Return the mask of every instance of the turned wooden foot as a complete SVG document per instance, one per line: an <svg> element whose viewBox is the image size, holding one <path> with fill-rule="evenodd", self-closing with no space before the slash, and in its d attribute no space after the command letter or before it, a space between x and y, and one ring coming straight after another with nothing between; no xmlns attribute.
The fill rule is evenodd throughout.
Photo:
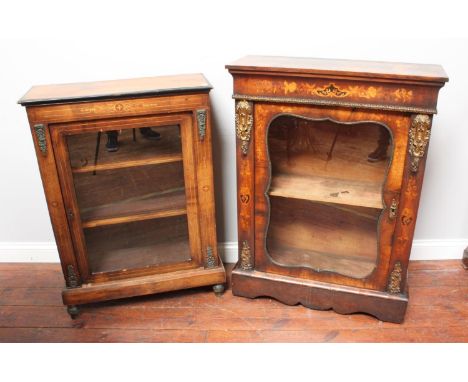
<svg viewBox="0 0 468 382"><path fill-rule="evenodd" d="M67 307L67 311L71 318L74 319L78 316L79 312L79 308L75 305L68 305Z"/></svg>
<svg viewBox="0 0 468 382"><path fill-rule="evenodd" d="M221 296L223 293L225 289L225 286L222 284L218 284L213 286L213 290L216 296Z"/></svg>

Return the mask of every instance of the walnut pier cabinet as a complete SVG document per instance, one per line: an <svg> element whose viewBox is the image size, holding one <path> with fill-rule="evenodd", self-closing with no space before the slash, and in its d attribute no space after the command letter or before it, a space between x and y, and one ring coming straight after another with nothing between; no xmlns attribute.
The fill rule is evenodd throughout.
<svg viewBox="0 0 468 382"><path fill-rule="evenodd" d="M210 103L209 94L211 87L202 74L195 74L113 81L33 87L18 103L26 106L49 211L66 283L62 296L71 316L78 314L77 305L94 302L202 286L212 285L216 294L224 291L225 272L217 252L212 162Z"/></svg>
<svg viewBox="0 0 468 382"><path fill-rule="evenodd" d="M232 276L232 290L235 295L248 297L269 296L290 305L299 304L316 309L332 309L339 313L365 312L385 321L403 322L408 300L407 271L425 166L433 116L436 112L438 92L448 79L442 66L320 59L248 56L226 66L234 79L235 119L237 142L238 219L239 259Z"/></svg>

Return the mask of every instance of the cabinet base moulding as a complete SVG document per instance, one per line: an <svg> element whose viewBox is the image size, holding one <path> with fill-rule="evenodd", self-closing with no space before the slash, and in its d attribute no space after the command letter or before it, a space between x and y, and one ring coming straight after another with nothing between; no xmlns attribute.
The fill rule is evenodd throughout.
<svg viewBox="0 0 468 382"><path fill-rule="evenodd" d="M226 279L224 267L221 261L219 261L219 266L207 269L202 267L174 272L139 277L126 280L103 282L92 284L84 284L82 287L63 290L62 295L64 305L77 305L104 301L159 293L205 286L214 286L225 283Z"/></svg>
<svg viewBox="0 0 468 382"><path fill-rule="evenodd" d="M257 271L244 271L237 268L232 271L232 293L237 296L252 298L261 297L270 297L288 305L295 305L300 304L311 309L322 310L333 310L339 314L366 313L372 315L383 321L398 323L403 323L408 301L408 292L397 294L391 294L383 292L338 285L268 273Z"/></svg>

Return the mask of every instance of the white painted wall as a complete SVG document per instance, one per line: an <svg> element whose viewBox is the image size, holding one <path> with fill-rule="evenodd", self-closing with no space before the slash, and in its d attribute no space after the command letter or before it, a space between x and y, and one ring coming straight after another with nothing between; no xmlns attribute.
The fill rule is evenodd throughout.
<svg viewBox="0 0 468 382"><path fill-rule="evenodd" d="M214 1L84 1L74 2L42 0L2 3L0 11L0 119L1 123L0 170L0 260L10 259L16 249L26 248L29 255L36 253L53 253L53 237L25 112L16 102L33 84L41 84L114 79L180 73L203 72L214 86L212 97L215 125L214 140L219 242L232 242L236 240L236 217L233 101L231 99L232 79L224 68L225 64L246 54L361 59L443 64L451 80L441 91L439 99L439 115L435 116L416 236L417 258L461 257L461 248L468 244L468 126L466 115L468 104L468 29L461 1L390 1L386 4L373 1L250 1L238 0L230 2Z"/></svg>

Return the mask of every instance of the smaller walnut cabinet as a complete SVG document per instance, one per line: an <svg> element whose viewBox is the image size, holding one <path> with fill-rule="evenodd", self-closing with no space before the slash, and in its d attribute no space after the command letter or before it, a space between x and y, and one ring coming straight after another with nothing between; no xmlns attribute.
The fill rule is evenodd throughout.
<svg viewBox="0 0 468 382"><path fill-rule="evenodd" d="M26 107L66 284L62 298L72 316L78 313L77 305L86 303L214 284L215 293L222 293L225 273L217 252L212 165L211 126L209 95L210 85L202 75L174 76L78 84L33 87L19 102Z"/></svg>
<svg viewBox="0 0 468 382"><path fill-rule="evenodd" d="M270 296L288 304L300 304L317 309L332 309L341 313L366 312L386 321L399 322L403 320L408 299L407 268L411 248L431 129L439 90L448 79L439 65L396 64L392 63L248 56L227 66L234 79L237 150L239 261L233 272L232 285L234 294L247 297Z"/></svg>

